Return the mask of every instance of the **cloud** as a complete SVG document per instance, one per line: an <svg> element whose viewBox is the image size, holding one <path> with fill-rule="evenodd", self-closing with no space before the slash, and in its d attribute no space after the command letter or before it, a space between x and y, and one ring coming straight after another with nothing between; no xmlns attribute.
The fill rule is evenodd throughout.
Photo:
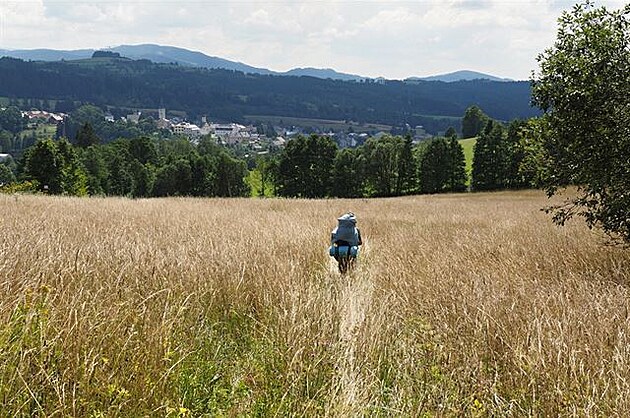
<svg viewBox="0 0 630 418"><path fill-rule="evenodd" d="M514 78L526 78L535 65L535 56L554 42L557 17L572 6L573 0L421 0L362 0L352 1L330 0L307 1L221 0L74 0L0 0L0 48L12 49L45 47L63 49L94 48L124 44L153 43L183 47L261 67L284 70L299 66L332 67L338 70L371 76L383 75L392 78L431 74L468 68ZM613 0L600 3L618 9L625 2Z"/></svg>

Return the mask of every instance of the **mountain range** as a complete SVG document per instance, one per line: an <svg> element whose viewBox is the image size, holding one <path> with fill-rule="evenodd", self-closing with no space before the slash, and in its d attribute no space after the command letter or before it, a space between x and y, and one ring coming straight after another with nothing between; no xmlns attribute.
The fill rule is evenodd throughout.
<svg viewBox="0 0 630 418"><path fill-rule="evenodd" d="M115 47L102 49L118 53L122 56L136 60L146 59L156 63L176 63L183 66L232 70L250 74L290 76L306 76L324 79L329 79L347 81L359 81L370 80L369 77L353 74L342 73L330 68L323 69L310 67L304 68L297 68L284 72L278 72L263 68L254 67L243 63L212 56L199 52L177 47L148 44L139 45L122 45ZM22 59L28 61L64 61L90 58L95 51L94 49L63 50L45 49L19 50L6 50L0 49L0 57L4 56ZM426 77L410 77L403 81L411 83L419 81L435 81L450 82L476 80L507 81L513 81L478 72L466 70L451 73Z"/></svg>

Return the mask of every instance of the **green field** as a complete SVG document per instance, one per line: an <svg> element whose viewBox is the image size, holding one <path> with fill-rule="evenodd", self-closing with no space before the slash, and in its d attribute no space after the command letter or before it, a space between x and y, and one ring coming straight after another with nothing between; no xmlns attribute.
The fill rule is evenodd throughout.
<svg viewBox="0 0 630 418"><path fill-rule="evenodd" d="M460 140L459 141L463 148L466 162L466 171L469 179L472 171L473 152L474 146L478 138L474 137Z"/></svg>

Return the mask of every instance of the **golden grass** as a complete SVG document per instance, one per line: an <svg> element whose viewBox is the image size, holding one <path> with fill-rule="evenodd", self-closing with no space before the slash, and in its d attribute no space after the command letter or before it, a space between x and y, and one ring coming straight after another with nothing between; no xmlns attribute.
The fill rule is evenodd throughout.
<svg viewBox="0 0 630 418"><path fill-rule="evenodd" d="M626 250L604 245L605 239L576 222L557 229L539 209L548 203L540 191L366 200L316 200L177 199L141 200L23 196L0 196L0 402L4 415L87 416L285 415L328 416L368 415L509 416L625 416L630 410L630 321L628 315L630 257ZM358 268L350 277L340 278L325 251L336 217L349 209L357 214L365 243Z"/></svg>

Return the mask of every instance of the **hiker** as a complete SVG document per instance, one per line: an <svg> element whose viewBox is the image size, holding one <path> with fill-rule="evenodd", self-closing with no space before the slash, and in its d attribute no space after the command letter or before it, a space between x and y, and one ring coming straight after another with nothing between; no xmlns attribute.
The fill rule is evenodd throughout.
<svg viewBox="0 0 630 418"><path fill-rule="evenodd" d="M329 254L334 257L338 263L338 267L341 274L345 274L349 270L353 268L359 253L359 248L362 244L362 241L359 229L356 226L357 221L355 216L352 212L348 212L337 219L339 225L334 228L331 234L331 245L329 249Z"/></svg>

